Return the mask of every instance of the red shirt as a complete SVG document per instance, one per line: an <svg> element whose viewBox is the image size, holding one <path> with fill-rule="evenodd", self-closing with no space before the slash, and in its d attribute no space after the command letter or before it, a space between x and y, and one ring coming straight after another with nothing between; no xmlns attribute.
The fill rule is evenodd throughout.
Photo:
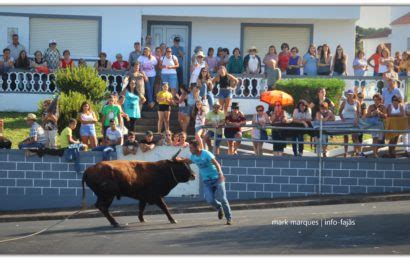
<svg viewBox="0 0 410 260"><path fill-rule="evenodd" d="M68 67L73 67L74 65L73 60L71 60L71 58L69 62L67 62L63 59L61 60L62 64L62 68L64 68L64 69Z"/></svg>
<svg viewBox="0 0 410 260"><path fill-rule="evenodd" d="M282 72L285 72L289 62L290 56L291 58L291 53L289 52L286 54L285 54L282 52L281 52L278 57L278 66Z"/></svg>
<svg viewBox="0 0 410 260"><path fill-rule="evenodd" d="M117 61L116 61L112 64L112 68L118 70L124 70L128 69L129 63L127 61L123 61L120 63Z"/></svg>
<svg viewBox="0 0 410 260"><path fill-rule="evenodd" d="M380 55L377 53L374 54L369 58L373 58L374 62L374 71L375 73L379 73L379 68L381 55Z"/></svg>

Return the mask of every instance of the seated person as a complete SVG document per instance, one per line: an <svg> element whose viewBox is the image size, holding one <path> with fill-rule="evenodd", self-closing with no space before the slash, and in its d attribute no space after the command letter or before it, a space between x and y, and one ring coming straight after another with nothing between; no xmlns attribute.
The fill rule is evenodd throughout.
<svg viewBox="0 0 410 260"><path fill-rule="evenodd" d="M153 139L153 132L151 131L147 131L146 134L145 138L141 141L140 142L140 147L143 153L153 150L155 148L156 144Z"/></svg>
<svg viewBox="0 0 410 260"><path fill-rule="evenodd" d="M103 151L103 161L109 160L109 156L110 152L114 151L115 153L116 149L116 145L122 145L123 143L123 136L121 132L117 127L114 119L112 119L108 122L110 122L110 126L107 128L105 137L104 141L104 145L96 147L91 151Z"/></svg>
<svg viewBox="0 0 410 260"><path fill-rule="evenodd" d="M169 130L165 130L161 136L161 139L158 145L165 146L172 146L173 144L172 139L173 133Z"/></svg>
<svg viewBox="0 0 410 260"><path fill-rule="evenodd" d="M61 133L60 138L60 144L61 148L67 148L72 144L79 144L80 142L80 141L73 139L72 132L77 126L77 120L72 118L70 119L69 120L69 124L66 128L65 127Z"/></svg>
<svg viewBox="0 0 410 260"><path fill-rule="evenodd" d="M329 103L325 101L323 101L319 106L319 111L317 111L315 116L315 120L319 121L322 120L322 122L335 121L335 117L332 111L332 110L329 109ZM322 142L323 146L322 147L323 157L327 157L327 147L326 143L328 142L328 135L324 134L322 136Z"/></svg>
<svg viewBox="0 0 410 260"><path fill-rule="evenodd" d="M131 132L128 133L127 141L123 144L123 153L125 156L131 154L136 155L138 146L138 142L136 139L136 133L131 131Z"/></svg>
<svg viewBox="0 0 410 260"><path fill-rule="evenodd" d="M26 122L30 127L30 133L28 138L23 141L18 145L19 149L40 149L45 147L46 139L44 129L36 122L37 118L36 114L31 113L30 112L26 118Z"/></svg>
<svg viewBox="0 0 410 260"><path fill-rule="evenodd" d="M189 147L189 143L186 141L187 137L187 134L185 132L181 132L180 134L179 132L179 141L177 145L179 147L184 148Z"/></svg>
<svg viewBox="0 0 410 260"><path fill-rule="evenodd" d="M174 133L172 136L172 146L178 146L179 142L180 135L178 134L180 133Z"/></svg>

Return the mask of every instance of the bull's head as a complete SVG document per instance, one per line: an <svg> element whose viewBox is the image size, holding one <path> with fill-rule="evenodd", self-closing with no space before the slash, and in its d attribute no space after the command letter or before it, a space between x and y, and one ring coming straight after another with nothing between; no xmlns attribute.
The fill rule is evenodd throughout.
<svg viewBox="0 0 410 260"><path fill-rule="evenodd" d="M173 171L173 173L178 183L179 182L187 182L195 179L195 174L192 170L190 166L185 159L180 158L176 158L182 150L180 148L174 156L173 156L171 161L175 167L172 167Z"/></svg>

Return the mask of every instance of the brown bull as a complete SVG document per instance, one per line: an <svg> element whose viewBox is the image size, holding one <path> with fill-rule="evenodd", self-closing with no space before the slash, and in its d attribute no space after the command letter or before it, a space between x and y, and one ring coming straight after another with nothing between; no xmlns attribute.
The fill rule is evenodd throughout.
<svg viewBox="0 0 410 260"><path fill-rule="evenodd" d="M178 183L182 183L195 179L195 175L188 164L181 161L175 160L178 153L170 160L163 160L155 162L129 161L106 161L100 162L86 170L82 179L83 195L83 203L85 206L85 191L84 182L96 194L97 198L95 205L104 215L114 227L120 226L109 212L109 208L113 201L114 197L118 199L123 196L133 198L139 200L139 218L140 222L144 222L143 214L146 204L155 204L160 207L167 216L171 223L177 223L170 214L166 205L163 199Z"/></svg>

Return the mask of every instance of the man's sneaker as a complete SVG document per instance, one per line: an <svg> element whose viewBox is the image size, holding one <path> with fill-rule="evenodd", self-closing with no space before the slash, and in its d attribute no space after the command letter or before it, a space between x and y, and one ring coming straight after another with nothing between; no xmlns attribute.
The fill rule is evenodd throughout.
<svg viewBox="0 0 410 260"><path fill-rule="evenodd" d="M232 220L227 220L226 225L232 225Z"/></svg>
<svg viewBox="0 0 410 260"><path fill-rule="evenodd" d="M223 209L221 207L218 211L218 219L221 219L219 220L223 219L224 215Z"/></svg>

